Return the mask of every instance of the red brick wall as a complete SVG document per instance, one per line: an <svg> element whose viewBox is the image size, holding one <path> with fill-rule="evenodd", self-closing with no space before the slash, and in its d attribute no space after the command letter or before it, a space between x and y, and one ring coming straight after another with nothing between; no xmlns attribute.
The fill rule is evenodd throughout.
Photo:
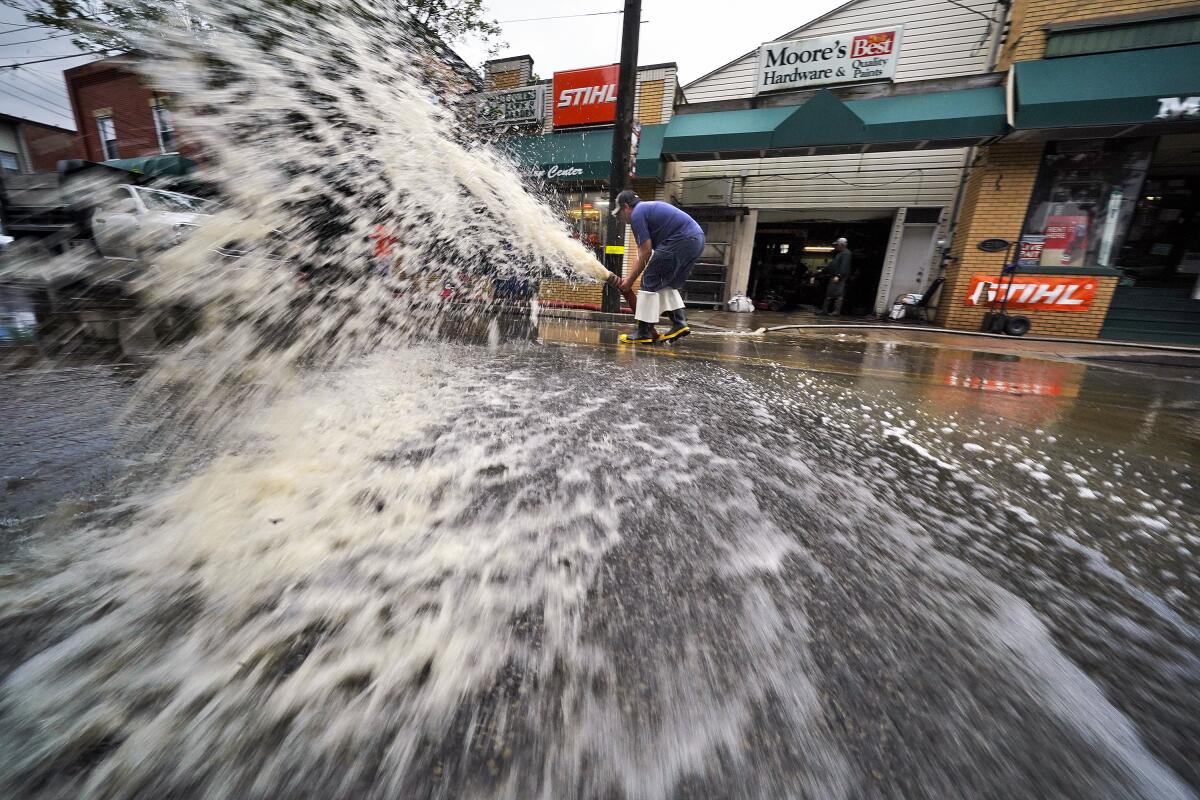
<svg viewBox="0 0 1200 800"><path fill-rule="evenodd" d="M83 143L86 159L100 161L105 159L97 128L95 111L102 109L111 109L117 140L118 158L131 158L160 154L151 103L155 94L143 84L137 75L123 68L116 58L89 64L66 71L65 75L78 129Z"/></svg>
<svg viewBox="0 0 1200 800"><path fill-rule="evenodd" d="M46 172L56 170L58 160L81 158L83 151L78 137L73 133L55 128L47 127L26 121L22 123L21 129L34 172Z"/></svg>

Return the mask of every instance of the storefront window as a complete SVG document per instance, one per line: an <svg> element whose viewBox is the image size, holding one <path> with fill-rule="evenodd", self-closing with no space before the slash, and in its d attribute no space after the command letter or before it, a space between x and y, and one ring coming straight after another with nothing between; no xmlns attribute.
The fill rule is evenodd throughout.
<svg viewBox="0 0 1200 800"><path fill-rule="evenodd" d="M571 228L572 237L578 239L598 253L602 254L605 233L606 217L609 202L606 189L564 192L562 196L566 204L565 212Z"/></svg>
<svg viewBox="0 0 1200 800"><path fill-rule="evenodd" d="M1064 268L1115 267L1125 233L1132 217L1153 151L1153 139L1108 139L1052 142L1047 145L1022 233L1020 258L1022 267Z"/></svg>
<svg viewBox="0 0 1200 800"><path fill-rule="evenodd" d="M1119 264L1127 280L1140 287L1170 287L1200 291L1200 167L1200 134L1163 135L1160 139L1122 248Z"/></svg>

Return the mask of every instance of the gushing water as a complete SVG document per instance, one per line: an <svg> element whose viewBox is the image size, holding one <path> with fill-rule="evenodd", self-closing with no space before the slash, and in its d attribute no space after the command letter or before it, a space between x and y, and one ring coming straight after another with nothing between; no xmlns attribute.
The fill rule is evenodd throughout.
<svg viewBox="0 0 1200 800"><path fill-rule="evenodd" d="M861 405L860 397L823 379L767 373L752 382L732 369L667 358L627 366L582 350L504 345L484 288L494 278L600 278L597 265L495 152L459 121L463 98L420 34L386 8L348 1L318 3L195 3L186 23L141 32L147 78L180 97L180 126L206 149L206 168L226 196L222 212L159 260L143 287L161 306L203 309L201 331L144 378L133 416L162 418L154 443L171 445L162 473L101 513L47 534L0 575L0 632L7 639L0 704L0 788L6 797L409 798L1192 796L1198 640L1194 625L1110 567L1083 512L1044 525L1036 511L1062 501L1047 463L1012 471L1010 491L895 404ZM1168 505L1166 467L1142 499L1157 536L1188 548L1198 512ZM1101 583L1116 601L1103 624L1076 622L1075 583ZM397 241L386 271L365 258L378 229ZM486 333L489 349L450 341L464 329ZM1138 703L1158 690L1182 700L1177 706ZM212 255L233 239L241 255L234 263ZM1150 644L1123 651L1119 632Z"/></svg>

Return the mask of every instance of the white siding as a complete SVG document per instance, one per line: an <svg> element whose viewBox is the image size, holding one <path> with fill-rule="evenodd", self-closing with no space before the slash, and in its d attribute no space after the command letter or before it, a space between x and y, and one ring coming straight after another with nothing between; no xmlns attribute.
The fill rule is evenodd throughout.
<svg viewBox="0 0 1200 800"><path fill-rule="evenodd" d="M894 80L898 82L944 78L988 72L989 41L985 41L991 24L982 16L942 0L860 0L808 25L776 38L782 40L851 32L872 28L897 25L904 25L900 54ZM693 103L748 98L754 96L757 49L716 72L685 86L687 101ZM1003 9L992 0L962 0L963 5L989 16L1002 15Z"/></svg>
<svg viewBox="0 0 1200 800"><path fill-rule="evenodd" d="M685 162L679 164L679 180L686 181L735 177L730 205L762 209L879 209L909 206L948 206L953 203L962 174L966 150L955 149L801 157Z"/></svg>

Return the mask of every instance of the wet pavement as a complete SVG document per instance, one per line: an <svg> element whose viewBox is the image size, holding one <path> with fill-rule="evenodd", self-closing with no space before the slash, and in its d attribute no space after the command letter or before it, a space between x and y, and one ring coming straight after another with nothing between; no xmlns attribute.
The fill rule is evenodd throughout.
<svg viewBox="0 0 1200 800"><path fill-rule="evenodd" d="M146 419L122 414L140 372L125 363L47 360L24 345L4 350L4 519L0 742L8 797L523 797L639 798L1194 797L1200 786L1200 491L1200 372L1180 367L1029 356L851 333L761 337L701 331L677 345L641 351L616 345L616 327L509 319L488 344L424 345L311 379L297 396L266 411L192 479L154 475L160 453L144 441ZM100 509L116 503L124 516L96 521Z"/></svg>

